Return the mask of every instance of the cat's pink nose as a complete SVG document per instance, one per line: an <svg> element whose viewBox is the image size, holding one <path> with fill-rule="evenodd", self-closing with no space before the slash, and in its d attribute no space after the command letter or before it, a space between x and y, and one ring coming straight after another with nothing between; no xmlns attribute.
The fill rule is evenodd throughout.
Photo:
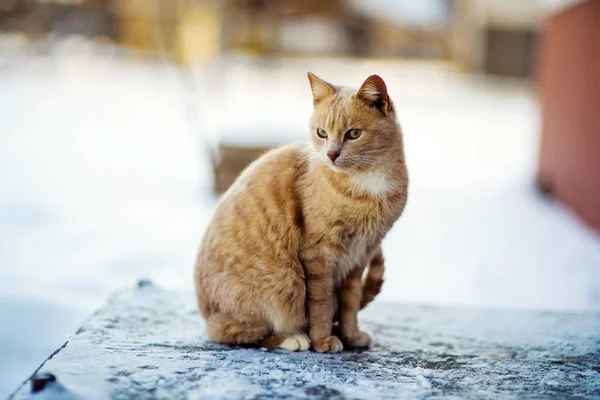
<svg viewBox="0 0 600 400"><path fill-rule="evenodd" d="M326 153L328 154L327 155L332 162L336 162L334 161L339 157L340 153L336 151L330 151Z"/></svg>

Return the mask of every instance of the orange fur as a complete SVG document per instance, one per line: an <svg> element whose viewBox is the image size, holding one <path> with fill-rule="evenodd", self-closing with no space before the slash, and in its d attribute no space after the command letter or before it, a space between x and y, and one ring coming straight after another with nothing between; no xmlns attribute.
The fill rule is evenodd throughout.
<svg viewBox="0 0 600 400"><path fill-rule="evenodd" d="M357 312L379 293L383 279L383 259L380 243L404 209L407 198L408 177L404 156L402 136L384 81L377 76L369 76L358 91L334 86L309 73L315 109L311 122L310 142L293 144L269 152L246 169L222 198L202 241L195 269L195 281L199 308L207 323L207 333L211 340L229 344L279 346L293 350L305 350L308 338L301 333L307 332L314 349L320 352L340 352L344 346L363 347L370 345L370 337L358 329ZM361 130L358 139L348 136L351 129ZM333 151L340 154L333 162L326 153ZM333 324L336 311L339 322L335 336ZM327 133L327 139L316 134L318 127ZM362 273L368 265L365 278Z"/></svg>

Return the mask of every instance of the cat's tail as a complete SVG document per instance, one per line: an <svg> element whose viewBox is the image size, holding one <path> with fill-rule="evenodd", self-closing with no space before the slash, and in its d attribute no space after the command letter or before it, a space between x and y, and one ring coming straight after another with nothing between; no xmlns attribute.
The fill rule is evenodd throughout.
<svg viewBox="0 0 600 400"><path fill-rule="evenodd" d="M384 273L384 260L382 251L379 249L369 263L367 272L362 282L362 292L360 308L362 309L365 307L380 293L382 285L384 281L383 277Z"/></svg>

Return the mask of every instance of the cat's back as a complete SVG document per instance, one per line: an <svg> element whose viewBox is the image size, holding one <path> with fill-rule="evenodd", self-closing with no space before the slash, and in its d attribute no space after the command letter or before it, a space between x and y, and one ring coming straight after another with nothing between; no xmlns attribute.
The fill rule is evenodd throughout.
<svg viewBox="0 0 600 400"><path fill-rule="evenodd" d="M287 179L291 180L299 169L308 152L308 148L306 143L293 143L268 151L247 167L241 174L225 196L229 198L231 193L235 193L241 190L250 188L254 191L269 190L271 185L277 185Z"/></svg>
<svg viewBox="0 0 600 400"><path fill-rule="evenodd" d="M218 205L218 209L227 209L241 202L246 205L250 197L267 198L281 205L287 201L289 196L293 194L295 180L302 171L308 152L307 143L294 143L268 151L257 159L244 170L225 194Z"/></svg>
<svg viewBox="0 0 600 400"><path fill-rule="evenodd" d="M299 240L299 226L301 218L296 181L302 172L307 153L306 143L295 143L269 151L247 167L223 196L218 205L204 238L200 251L207 257L221 257L225 255L232 257L248 257L248 254L270 254L274 252L295 250Z"/></svg>

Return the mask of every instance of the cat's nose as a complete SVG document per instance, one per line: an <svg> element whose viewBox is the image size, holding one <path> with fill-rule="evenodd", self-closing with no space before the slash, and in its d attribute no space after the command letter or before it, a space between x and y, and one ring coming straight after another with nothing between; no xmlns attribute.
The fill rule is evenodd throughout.
<svg viewBox="0 0 600 400"><path fill-rule="evenodd" d="M340 153L336 151L330 151L326 153L328 154L327 155L332 162L336 162L334 161L339 157Z"/></svg>

